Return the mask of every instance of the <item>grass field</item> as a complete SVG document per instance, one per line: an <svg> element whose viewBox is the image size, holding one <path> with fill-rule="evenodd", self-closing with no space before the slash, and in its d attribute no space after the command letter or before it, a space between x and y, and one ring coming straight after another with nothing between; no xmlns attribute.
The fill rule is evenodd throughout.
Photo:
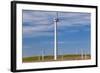
<svg viewBox="0 0 100 73"><path fill-rule="evenodd" d="M91 59L91 56L89 54L81 56L80 54L76 55L74 54L71 54L67 55L59 55L57 56L57 60L54 60L54 56L50 55L46 56L35 56L29 57L25 57L22 59L23 63L34 62L41 62L54 61L63 61L76 60L86 60Z"/></svg>

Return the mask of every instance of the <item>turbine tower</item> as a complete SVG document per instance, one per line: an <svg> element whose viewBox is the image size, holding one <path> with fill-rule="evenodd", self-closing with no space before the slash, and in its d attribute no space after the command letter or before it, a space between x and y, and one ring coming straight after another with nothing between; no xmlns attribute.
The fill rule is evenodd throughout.
<svg viewBox="0 0 100 73"><path fill-rule="evenodd" d="M54 18L54 60L57 60L57 22L59 21L58 16L58 12L56 12L56 18Z"/></svg>

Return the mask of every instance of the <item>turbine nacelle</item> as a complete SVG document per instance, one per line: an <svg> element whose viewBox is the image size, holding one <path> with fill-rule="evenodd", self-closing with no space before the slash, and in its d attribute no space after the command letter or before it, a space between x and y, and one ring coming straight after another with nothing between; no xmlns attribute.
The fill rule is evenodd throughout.
<svg viewBox="0 0 100 73"><path fill-rule="evenodd" d="M58 18L54 18L54 22L59 22L59 19Z"/></svg>

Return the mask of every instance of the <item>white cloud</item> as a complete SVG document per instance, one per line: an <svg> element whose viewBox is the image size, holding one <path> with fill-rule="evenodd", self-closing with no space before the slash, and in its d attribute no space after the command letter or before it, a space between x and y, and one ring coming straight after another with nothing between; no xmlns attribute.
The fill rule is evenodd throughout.
<svg viewBox="0 0 100 73"><path fill-rule="evenodd" d="M58 41L57 44L64 44L66 42L62 41Z"/></svg>
<svg viewBox="0 0 100 73"><path fill-rule="evenodd" d="M57 44L86 44L91 41L87 40L83 40L81 41L58 41ZM86 43L86 41L87 41L87 42Z"/></svg>
<svg viewBox="0 0 100 73"><path fill-rule="evenodd" d="M27 45L23 45L24 50L25 49L27 49L31 48L29 45L25 46Z"/></svg>
<svg viewBox="0 0 100 73"><path fill-rule="evenodd" d="M46 36L51 36L55 35L51 32L34 32L32 33L27 33L23 34L23 37L29 38L33 37L37 37Z"/></svg>

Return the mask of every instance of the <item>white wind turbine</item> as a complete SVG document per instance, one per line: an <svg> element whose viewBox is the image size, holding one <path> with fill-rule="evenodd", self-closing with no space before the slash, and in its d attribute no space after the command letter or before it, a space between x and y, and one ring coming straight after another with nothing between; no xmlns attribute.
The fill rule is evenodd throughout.
<svg viewBox="0 0 100 73"><path fill-rule="evenodd" d="M66 20L66 17L60 17L59 19L58 14L58 12L56 12L56 16L53 20L54 28L54 60L57 60L57 50L58 52L57 45L57 25L60 20Z"/></svg>
<svg viewBox="0 0 100 73"><path fill-rule="evenodd" d="M56 12L56 16L57 15L55 19L54 17L54 60L57 60L57 24L59 21L58 16L58 12Z"/></svg>

